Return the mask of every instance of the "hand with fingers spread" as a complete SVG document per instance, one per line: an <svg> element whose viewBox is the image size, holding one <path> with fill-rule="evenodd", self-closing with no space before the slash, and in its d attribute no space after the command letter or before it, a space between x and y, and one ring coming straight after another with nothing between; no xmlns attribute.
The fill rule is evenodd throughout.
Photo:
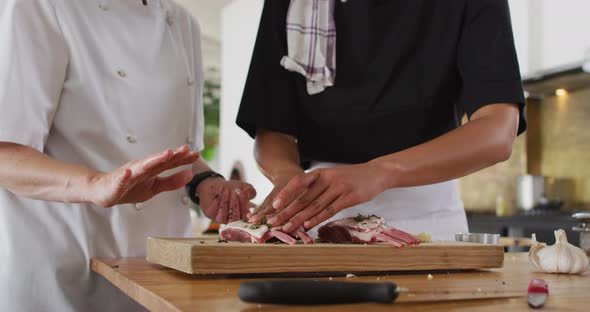
<svg viewBox="0 0 590 312"><path fill-rule="evenodd" d="M199 152L192 151L186 145L174 150L164 151L141 160L132 161L109 173L98 173L91 176L87 185L83 190L88 201L102 207L111 207L119 204L138 203L146 201L163 192L172 191L183 187L192 179L192 169L184 170L167 177L158 176L165 171L192 164L200 158Z"/></svg>
<svg viewBox="0 0 590 312"><path fill-rule="evenodd" d="M200 201L200 206L206 216L214 220L218 223L223 224L244 219L247 215L252 204L250 202L256 195L256 191L250 184L239 181L232 180L228 181L220 177L206 179L200 183L196 190Z"/></svg>
<svg viewBox="0 0 590 312"><path fill-rule="evenodd" d="M274 199L273 206L276 212L268 219L268 223L274 227L282 226L282 230L288 233L294 231L302 225L308 230L327 220L342 210L371 200L386 189L383 174L372 162L362 164L315 170L291 180Z"/></svg>
<svg viewBox="0 0 590 312"><path fill-rule="evenodd" d="M287 172L283 172L275 177L273 181L274 187L272 191L267 196L256 212L248 215L248 221L251 223L260 223L263 217L271 218L275 212L273 205L276 197L291 180L296 177L306 175L302 169L294 169Z"/></svg>

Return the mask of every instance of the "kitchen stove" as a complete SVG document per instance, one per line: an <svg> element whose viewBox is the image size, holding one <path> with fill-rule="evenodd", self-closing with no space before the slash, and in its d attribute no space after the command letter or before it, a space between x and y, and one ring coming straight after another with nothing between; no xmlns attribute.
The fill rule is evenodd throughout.
<svg viewBox="0 0 590 312"><path fill-rule="evenodd" d="M538 206L528 210L521 211L517 214L521 215L530 216L557 216L564 215L564 212L560 211L559 207L551 206Z"/></svg>

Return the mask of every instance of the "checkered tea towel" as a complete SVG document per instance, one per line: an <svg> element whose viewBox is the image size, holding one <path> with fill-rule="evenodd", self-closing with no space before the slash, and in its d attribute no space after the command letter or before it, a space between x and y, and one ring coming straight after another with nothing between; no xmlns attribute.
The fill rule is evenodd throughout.
<svg viewBox="0 0 590 312"><path fill-rule="evenodd" d="M282 58L281 65L288 70L299 73L307 79L307 91L311 95L324 91L326 87L333 86L335 81L336 65L336 29L334 19L335 0L291 0L287 15L287 32L288 54Z"/></svg>

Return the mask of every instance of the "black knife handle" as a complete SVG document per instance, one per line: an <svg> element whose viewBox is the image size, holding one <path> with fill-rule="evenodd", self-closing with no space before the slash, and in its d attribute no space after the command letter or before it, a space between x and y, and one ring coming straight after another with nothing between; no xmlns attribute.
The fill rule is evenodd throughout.
<svg viewBox="0 0 590 312"><path fill-rule="evenodd" d="M275 281L262 281L246 282L241 284L238 292L239 298L245 302L275 304L302 305L329 304L341 304L371 302L380 303L393 303L399 294L396 292L397 286L392 282L375 283L347 282L308 280L277 280Z"/></svg>

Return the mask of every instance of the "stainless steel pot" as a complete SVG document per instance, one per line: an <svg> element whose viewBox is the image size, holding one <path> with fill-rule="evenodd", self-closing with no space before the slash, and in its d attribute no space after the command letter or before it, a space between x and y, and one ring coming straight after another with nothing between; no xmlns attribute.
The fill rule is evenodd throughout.
<svg viewBox="0 0 590 312"><path fill-rule="evenodd" d="M567 206L572 203L573 195L573 180L565 178L559 178L542 176L528 175L522 175L517 178L517 204L520 209L529 210L536 208L558 209L563 206Z"/></svg>
<svg viewBox="0 0 590 312"><path fill-rule="evenodd" d="M573 228L573 230L580 233L580 248L584 250L589 257L590 255L590 212L588 213L577 213L571 216L577 220L581 223Z"/></svg>
<svg viewBox="0 0 590 312"><path fill-rule="evenodd" d="M482 244L498 244L499 242L500 235L498 234L482 233L456 233L455 236L456 241L465 242L477 243Z"/></svg>

